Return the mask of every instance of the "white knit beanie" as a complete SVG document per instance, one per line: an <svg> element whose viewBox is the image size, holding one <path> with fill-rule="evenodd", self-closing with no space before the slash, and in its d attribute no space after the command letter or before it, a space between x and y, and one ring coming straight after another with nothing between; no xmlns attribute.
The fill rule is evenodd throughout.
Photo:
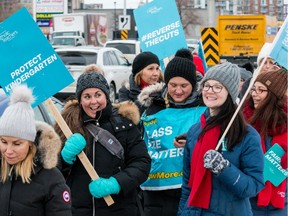
<svg viewBox="0 0 288 216"><path fill-rule="evenodd" d="M35 123L34 112L31 105L34 101L34 96L33 98L32 91L25 85L20 85L14 87L11 94L9 106L6 109L0 119L0 136L11 136L27 140L34 142L36 135L36 128Z"/></svg>
<svg viewBox="0 0 288 216"><path fill-rule="evenodd" d="M235 103L239 93L240 79L240 68L235 64L233 64L229 62L224 62L226 63L219 64L212 67L205 73L205 75L201 81L201 85L202 85L208 80L215 80L223 84L227 90L231 97L234 103Z"/></svg>
<svg viewBox="0 0 288 216"><path fill-rule="evenodd" d="M257 60L257 64L258 68L260 65L260 61L266 57L271 57L269 56L272 48L272 43L265 43L261 49L258 55Z"/></svg>

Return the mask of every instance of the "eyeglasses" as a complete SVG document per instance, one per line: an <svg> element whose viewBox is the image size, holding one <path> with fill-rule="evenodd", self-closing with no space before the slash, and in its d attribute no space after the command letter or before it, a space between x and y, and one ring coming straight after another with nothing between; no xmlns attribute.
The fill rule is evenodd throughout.
<svg viewBox="0 0 288 216"><path fill-rule="evenodd" d="M263 92L267 92L268 90L257 88L253 88L255 87L251 88L250 93L251 95L255 90L256 94L262 94Z"/></svg>
<svg viewBox="0 0 288 216"><path fill-rule="evenodd" d="M205 91L209 91L210 87L214 93L220 93L222 91L223 87L224 86L216 85L211 86L208 84L204 84L203 89Z"/></svg>

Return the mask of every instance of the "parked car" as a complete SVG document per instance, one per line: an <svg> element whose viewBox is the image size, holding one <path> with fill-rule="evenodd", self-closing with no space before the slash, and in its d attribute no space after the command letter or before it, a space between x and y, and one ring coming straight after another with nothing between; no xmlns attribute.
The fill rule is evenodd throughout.
<svg viewBox="0 0 288 216"><path fill-rule="evenodd" d="M47 122L48 124L53 125L55 122L55 120L53 116L46 106L45 103L43 103L34 108L34 111L36 120ZM7 107L9 104L10 98L5 94L4 90L0 88L0 118ZM56 106L60 113L63 108L63 103L59 100L53 97L51 97L52 100Z"/></svg>
<svg viewBox="0 0 288 216"><path fill-rule="evenodd" d="M79 76L83 73L84 67L90 64L96 64L101 67L104 72L104 75L107 81L110 86L110 99L113 103L116 100L119 90L123 82L128 81L131 73L131 65L128 61L124 56L122 52L115 48L103 47L85 46L87 47L78 47L60 48L55 50L73 77L75 81L70 85L59 92L56 96L64 99L70 95L74 95L76 90L76 82Z"/></svg>
<svg viewBox="0 0 288 216"><path fill-rule="evenodd" d="M190 49L192 53L196 53L198 54L199 43L200 43L198 39L186 39L187 45L188 45L188 49Z"/></svg>
<svg viewBox="0 0 288 216"><path fill-rule="evenodd" d="M50 42L53 48L55 49L64 47L73 46L83 46L87 44L82 36L56 36L52 38Z"/></svg>
<svg viewBox="0 0 288 216"><path fill-rule="evenodd" d="M132 63L134 59L141 51L140 45L140 41L136 40L110 40L112 41L107 41L104 46L105 47L113 47L121 51L128 60L131 64Z"/></svg>

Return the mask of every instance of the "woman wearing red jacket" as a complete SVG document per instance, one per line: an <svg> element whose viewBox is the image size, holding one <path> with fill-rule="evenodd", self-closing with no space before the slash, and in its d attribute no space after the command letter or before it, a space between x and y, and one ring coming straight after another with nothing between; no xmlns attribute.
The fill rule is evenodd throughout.
<svg viewBox="0 0 288 216"><path fill-rule="evenodd" d="M271 71L259 74L251 90L250 98L248 98L243 111L246 119L259 133L261 137L263 153L265 154L274 144L278 143L285 152L281 159L281 165L283 169L287 169L287 94L287 70L283 69L279 69L278 71ZM278 187L274 186L270 181L266 181L264 189L255 197L250 200L253 211L253 215L264 215L269 216L273 215L282 216L286 216L287 212L287 180L285 179Z"/></svg>

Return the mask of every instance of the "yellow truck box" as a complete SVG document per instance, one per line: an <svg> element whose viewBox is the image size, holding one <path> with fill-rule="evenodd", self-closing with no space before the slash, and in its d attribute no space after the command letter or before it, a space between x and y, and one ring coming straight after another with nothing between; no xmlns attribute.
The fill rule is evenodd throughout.
<svg viewBox="0 0 288 216"><path fill-rule="evenodd" d="M219 53L220 59L225 59L231 62L231 58L235 59L239 58L239 59L243 58L248 59L255 63L258 54L265 42L272 42L276 35L277 31L277 21L276 17L265 15L218 15L218 23L219 49Z"/></svg>

